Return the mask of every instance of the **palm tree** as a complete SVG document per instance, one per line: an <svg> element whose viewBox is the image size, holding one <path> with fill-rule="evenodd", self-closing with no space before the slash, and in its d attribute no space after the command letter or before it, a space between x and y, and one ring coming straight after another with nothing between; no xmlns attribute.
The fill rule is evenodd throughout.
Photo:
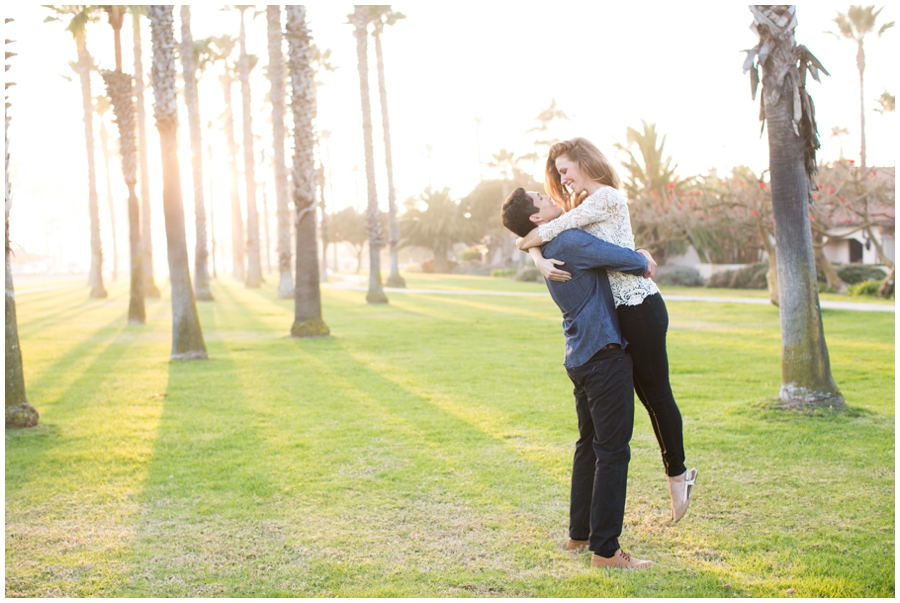
<svg viewBox="0 0 900 603"><path fill-rule="evenodd" d="M137 179L137 160L132 77L122 72L121 45L120 33L124 18L124 8L117 6L107 6L109 21L114 31L116 70L102 72L119 131L123 174L128 190L128 209L130 264L130 295L128 317L129 324L145 324L145 315L140 228L140 215L139 202L135 191Z"/></svg>
<svg viewBox="0 0 900 603"><path fill-rule="evenodd" d="M58 21L62 15L70 17L67 29L73 36L76 42L78 59L75 68L79 76L82 92L83 113L88 169L88 183L91 251L91 262L88 283L91 289L90 298L106 298L108 294L104 288L102 274L102 253L99 222L99 215L94 158L93 115L90 75L93 62L86 45L86 24L96 18L91 13L92 7L85 5L63 5L59 7L48 7L58 16L49 16L46 21Z"/></svg>
<svg viewBox="0 0 900 603"><path fill-rule="evenodd" d="M279 5L267 5L266 11L267 17L268 53L269 64L267 74L271 84L270 95L272 106L273 141L274 149L273 155L277 212L278 235L277 244L279 279L278 298L289 298L294 296L294 289L291 271L291 235L290 212L288 205L288 183L284 149L285 132L284 125L285 103L284 99L285 87L284 61L282 46L283 37L281 23L281 11Z"/></svg>
<svg viewBox="0 0 900 603"><path fill-rule="evenodd" d="M316 238L316 210L315 193L316 189L313 122L316 114L315 86L311 64L311 48L309 31L306 24L306 11L304 6L288 5L286 9L286 36L288 40L294 148L293 163L293 198L296 214L296 251L295 320L290 331L293 337L316 337L329 335L329 329L322 317Z"/></svg>
<svg viewBox="0 0 900 603"><path fill-rule="evenodd" d="M208 263L208 255L203 173L203 152L197 81L196 73L197 69L196 56L190 22L190 6L181 5L181 32L182 36L180 50L184 84L184 97L187 106L192 155L192 176L193 180L196 235L194 292L198 300L212 301L213 297L210 290Z"/></svg>
<svg viewBox="0 0 900 603"><path fill-rule="evenodd" d="M171 359L206 359L207 355L190 278L178 158L176 78L173 5L151 5L148 9L152 31L153 58L152 79L155 102L154 106L157 128L159 133L163 173L163 199L172 299L173 335Z"/></svg>
<svg viewBox="0 0 900 603"><path fill-rule="evenodd" d="M112 238L113 259L112 264L112 280L116 282L118 264L114 198L112 192L109 143L111 137L106 125L105 117L111 106L109 98L105 96L99 96L94 99L94 108L100 123L99 131L102 155L104 162L106 185L107 201L110 217L110 227Z"/></svg>
<svg viewBox="0 0 900 603"><path fill-rule="evenodd" d="M154 281L153 268L153 254L151 230L151 212L149 186L149 177L143 71L142 62L141 23L141 16L146 15L146 5L129 5L132 14L133 22L133 48L135 77L134 83L140 174L141 196L141 221L140 225L144 297L160 298L160 292Z"/></svg>
<svg viewBox="0 0 900 603"><path fill-rule="evenodd" d="M794 31L797 24L796 7L792 5L750 5L754 18L753 27L759 34L759 45L749 51L743 68L750 71L753 95L759 82L758 67L762 68L762 117L768 124L771 188L776 241L779 302L782 332L782 380L780 399L788 407L828 406L845 407L844 400L831 375L829 357L824 335L818 297L815 265L810 226L810 179L815 169L815 152L819 145L812 103L805 88L807 70L818 80L818 71L826 71L805 46L795 44Z"/></svg>
<svg viewBox="0 0 900 603"><path fill-rule="evenodd" d="M393 181L393 173L389 118L387 102L381 35L385 26L392 26L405 17L402 13L394 12L389 5L375 5L369 7L369 18L374 23L373 34L375 46L383 130L388 184L388 199L389 203L388 220L388 239L390 254L390 270L386 285L403 288L407 285L399 273L398 250L400 236L397 219L395 192Z"/></svg>
<svg viewBox="0 0 900 603"><path fill-rule="evenodd" d="M875 29L877 17L883 9L883 7L876 10L874 6L867 6L851 5L846 13L838 13L834 20L838 27L840 34L828 31L838 39L842 37L853 40L857 43L857 66L859 71L860 91L860 116L861 130L860 163L861 167L866 167L866 147L864 97L864 77L865 65L864 38ZM893 21L882 25L878 31L879 38L887 30L895 25Z"/></svg>
<svg viewBox="0 0 900 603"><path fill-rule="evenodd" d="M233 77L235 66L229 59L237 42L227 34L219 37L212 37L201 42L209 47L211 62L221 61L223 65L223 72L220 78L225 104L225 109L223 122L228 164L230 197L231 203L233 275L236 280L243 281L245 273L245 246L243 220L240 203L238 176L236 161L238 147L235 141L232 96Z"/></svg>
<svg viewBox="0 0 900 603"><path fill-rule="evenodd" d="M250 58L246 50L246 36L244 20L244 14L245 10L253 7L249 5L235 5L240 14L239 53L238 68L241 87L243 132L244 172L246 187L247 235L246 243L247 259L247 270L245 282L245 286L249 288L257 288L261 286L262 279L259 227L259 219L256 201L256 190L251 113L251 101L249 77L251 67Z"/></svg>
<svg viewBox="0 0 900 603"><path fill-rule="evenodd" d="M5 263L6 270L5 285L5 397L6 427L31 427L37 425L40 415L27 401L25 389L21 350L18 336L15 297L10 262L9 216L12 204L9 174L9 146L8 129L10 122L9 110L10 106L8 95L5 99ZM5 59L7 60L16 54L6 49ZM5 83L5 90L15 84L7 79ZM6 18L4 23L9 24L14 19ZM10 66L7 62L5 68L8 73Z"/></svg>
<svg viewBox="0 0 900 603"><path fill-rule="evenodd" d="M370 270L369 279L369 288L366 299L368 303L388 303L388 299L384 292L380 272L380 250L383 245L383 236L375 182L371 111L369 94L368 75L367 36L368 7L364 5L355 5L353 20L357 42L357 52L363 126L363 132L368 196L367 213L367 227L369 242Z"/></svg>
<svg viewBox="0 0 900 603"><path fill-rule="evenodd" d="M625 171L624 186L632 202L630 208L636 243L650 252L660 263L664 263L670 253L677 252L688 238L688 234L679 220L673 220L667 206L671 204L672 196L676 196L684 183L675 173L676 165L672 165L672 156L664 156L665 135L660 139L655 124L642 121L642 132L630 127L626 129L626 145L617 143L613 146L623 154ZM639 155L632 151L635 146Z"/></svg>

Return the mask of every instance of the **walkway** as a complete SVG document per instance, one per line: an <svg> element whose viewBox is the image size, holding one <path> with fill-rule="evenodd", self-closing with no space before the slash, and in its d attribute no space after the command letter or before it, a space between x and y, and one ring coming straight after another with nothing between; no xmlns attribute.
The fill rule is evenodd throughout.
<svg viewBox="0 0 900 603"><path fill-rule="evenodd" d="M532 297L549 297L549 293L545 291L539 292L511 292L468 290L459 290L400 288L385 287L385 292L389 295L400 293L405 294L454 295L479 296ZM665 294L666 302L705 302L732 303L762 305L771 305L768 298L725 297L700 296ZM871 303L820 300L820 307L826 309L872 312L884 312L895 313L895 306ZM343 276L343 280L325 283L323 287L336 289L358 291L367 291L368 287L358 283L366 282L367 277L352 276Z"/></svg>

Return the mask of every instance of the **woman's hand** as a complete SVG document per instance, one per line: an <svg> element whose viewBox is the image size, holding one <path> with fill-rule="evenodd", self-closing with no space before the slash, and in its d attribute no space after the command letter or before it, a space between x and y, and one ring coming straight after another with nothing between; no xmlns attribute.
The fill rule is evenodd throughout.
<svg viewBox="0 0 900 603"><path fill-rule="evenodd" d="M544 243L539 234L538 228L533 228L525 237L521 237L516 240L516 245L519 250L525 251L533 247L537 247L543 245Z"/></svg>
<svg viewBox="0 0 900 603"><path fill-rule="evenodd" d="M556 268L557 265L562 265L566 262L550 258L550 259L541 258L540 261L534 261L541 273L546 279L558 282L565 282L571 280L571 274L565 271Z"/></svg>
<svg viewBox="0 0 900 603"><path fill-rule="evenodd" d="M645 278L651 278L655 275L657 264L653 259L650 253L643 249L638 249L637 252L644 257L647 261L647 270L643 276Z"/></svg>

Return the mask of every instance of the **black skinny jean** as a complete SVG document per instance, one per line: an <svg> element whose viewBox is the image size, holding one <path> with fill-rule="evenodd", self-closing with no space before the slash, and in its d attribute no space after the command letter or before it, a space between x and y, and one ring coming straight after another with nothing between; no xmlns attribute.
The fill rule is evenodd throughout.
<svg viewBox="0 0 900 603"><path fill-rule="evenodd" d="M571 489L569 535L572 540L590 540L589 549L604 557L612 557L619 548L618 539L622 530L626 497L627 473L630 456L629 442L633 432L634 406L632 388L632 359L624 350L617 348L599 350L586 364L566 370L574 386L579 435L574 456Z"/></svg>
<svg viewBox="0 0 900 603"><path fill-rule="evenodd" d="M621 332L628 344L627 349L633 361L633 371L634 389L649 415L660 449L666 473L670 477L679 476L686 471L682 429L682 417L674 399L669 381L669 372L666 348L666 336L669 319L663 297L659 293L646 297L642 304L635 306L618 306L617 311Z"/></svg>

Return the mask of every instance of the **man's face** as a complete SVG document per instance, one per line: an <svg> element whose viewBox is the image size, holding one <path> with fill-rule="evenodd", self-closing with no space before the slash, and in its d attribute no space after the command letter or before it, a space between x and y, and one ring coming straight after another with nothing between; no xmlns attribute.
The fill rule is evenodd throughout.
<svg viewBox="0 0 900 603"><path fill-rule="evenodd" d="M527 193L531 198L534 205L539 211L528 218L535 224L542 224L561 216L562 210L554 204L549 196L541 194L537 192L529 191Z"/></svg>

